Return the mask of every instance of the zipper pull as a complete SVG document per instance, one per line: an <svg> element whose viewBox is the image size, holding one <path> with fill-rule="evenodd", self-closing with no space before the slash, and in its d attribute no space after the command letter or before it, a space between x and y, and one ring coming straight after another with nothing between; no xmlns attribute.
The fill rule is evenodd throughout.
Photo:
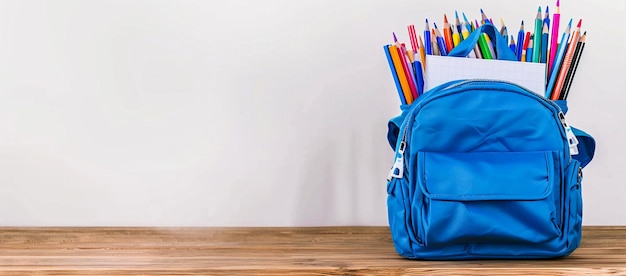
<svg viewBox="0 0 626 276"><path fill-rule="evenodd" d="M406 143L405 141L401 141L398 151L399 156L397 156L393 165L388 175L387 181L391 181L393 177L394 178L401 178L403 177L404 165L404 152L406 147Z"/></svg>
<svg viewBox="0 0 626 276"><path fill-rule="evenodd" d="M561 112L558 113L559 117L562 124L565 130L567 139L568 141L570 151L570 155L576 155L580 152L578 152L578 148L577 146L579 142L573 132L570 126L566 123L564 114Z"/></svg>

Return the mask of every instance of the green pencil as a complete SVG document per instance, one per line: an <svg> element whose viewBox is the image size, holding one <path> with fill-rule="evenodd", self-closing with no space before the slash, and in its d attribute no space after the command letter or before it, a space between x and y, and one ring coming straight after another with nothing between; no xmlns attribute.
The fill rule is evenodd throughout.
<svg viewBox="0 0 626 276"><path fill-rule="evenodd" d="M479 37L478 43L481 51L482 53L483 59L491 59L493 58L491 54L491 52L487 43L488 43L485 38L485 35L487 34L481 34Z"/></svg>
<svg viewBox="0 0 626 276"><path fill-rule="evenodd" d="M543 21L541 17L541 6L539 6L536 19L535 22L535 26L533 50L532 62L540 62L541 52L541 39L542 33Z"/></svg>

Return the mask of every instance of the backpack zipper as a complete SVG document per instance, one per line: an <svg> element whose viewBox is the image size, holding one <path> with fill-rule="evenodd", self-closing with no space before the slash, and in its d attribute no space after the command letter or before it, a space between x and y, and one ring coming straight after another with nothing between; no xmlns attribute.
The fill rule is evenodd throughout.
<svg viewBox="0 0 626 276"><path fill-rule="evenodd" d="M515 86L530 94L530 96L535 98L553 107L558 111L559 123L563 128L566 140L568 141L568 147L565 147L568 158L567 164L571 163L571 155L578 154L577 146L578 142L570 126L566 123L564 114L559 106L552 101L538 95L534 92L524 87L508 81L484 79L473 79L453 83L445 87L438 88L438 91L443 90L447 90L462 86L470 83L489 82L496 82L508 84ZM413 116L414 111L421 105L421 101L418 103L413 103L414 105L405 119L405 126L397 155L391 170L388 176L388 180L395 178L402 178L404 169L404 154L406 147L406 142L409 128L412 128ZM427 93L419 99L424 100L430 98L429 96L434 94L432 93Z"/></svg>

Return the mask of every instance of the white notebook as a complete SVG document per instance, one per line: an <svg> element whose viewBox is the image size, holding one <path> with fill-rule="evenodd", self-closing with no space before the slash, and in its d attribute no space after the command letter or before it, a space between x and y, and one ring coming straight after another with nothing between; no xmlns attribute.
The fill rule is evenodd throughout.
<svg viewBox="0 0 626 276"><path fill-rule="evenodd" d="M426 55L426 69L424 75L424 91L426 92L432 88L452 80L469 79L487 79L508 81L524 87L540 95L545 96L546 69L545 64L513 61L452 57Z"/></svg>

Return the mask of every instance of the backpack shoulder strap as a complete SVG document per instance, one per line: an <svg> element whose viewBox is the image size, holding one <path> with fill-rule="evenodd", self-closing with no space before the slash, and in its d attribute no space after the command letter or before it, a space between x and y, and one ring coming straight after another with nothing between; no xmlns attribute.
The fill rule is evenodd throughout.
<svg viewBox="0 0 626 276"><path fill-rule="evenodd" d="M401 126L405 118L408 114L410 110L411 105L402 105L400 106L402 113L398 116L391 118L388 123L388 127L387 138L392 150L396 151L395 150Z"/></svg>

